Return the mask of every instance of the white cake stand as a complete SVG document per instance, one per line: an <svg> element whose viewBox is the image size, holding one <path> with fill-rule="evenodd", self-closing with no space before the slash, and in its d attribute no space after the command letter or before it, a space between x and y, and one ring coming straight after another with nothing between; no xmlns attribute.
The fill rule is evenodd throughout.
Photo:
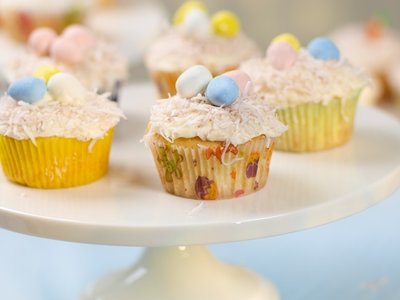
<svg viewBox="0 0 400 300"><path fill-rule="evenodd" d="M115 139L109 175L93 184L78 188L48 191L31 189L12 184L0 174L0 226L18 232L55 239L93 243L150 247L136 265L121 272L109 276L86 290L81 297L86 300L120 300L125 299L162 300L267 300L278 299L278 294L273 287L252 273L240 268L223 264L212 257L204 247L195 245L252 239L291 232L327 223L354 214L384 199L400 186L400 125L397 120L375 109L361 107L357 117L355 133L351 141L342 147L328 151L309 154L274 153L267 187L255 194L238 199L207 202L180 198L165 193L162 189L149 151L139 142L145 129L153 95L151 85L146 84L132 86L123 91L121 104L129 120L121 123Z"/></svg>

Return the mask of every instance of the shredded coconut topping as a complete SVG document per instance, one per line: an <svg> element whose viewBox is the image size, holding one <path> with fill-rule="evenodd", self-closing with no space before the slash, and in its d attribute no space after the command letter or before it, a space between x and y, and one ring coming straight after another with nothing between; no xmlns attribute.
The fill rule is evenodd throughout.
<svg viewBox="0 0 400 300"><path fill-rule="evenodd" d="M261 102L255 95L240 98L230 106L223 107L219 107L211 105L205 96L200 94L190 99L182 98L178 96L172 97L167 100L160 100L153 106L150 119L150 128L144 140L154 134L159 134L167 140L171 142L178 138L189 138L198 137L203 140L208 141L223 141L229 144L237 145L244 143L257 136L264 135L270 138L274 138L282 134L287 128L276 117L275 110Z"/></svg>
<svg viewBox="0 0 400 300"><path fill-rule="evenodd" d="M174 27L170 29L151 46L146 57L146 63L150 69L162 71L184 71L188 66L199 64L207 66L213 72L218 73L229 67L234 67L239 65L242 61L259 56L259 50L255 43L247 37L244 33L240 33L236 36L227 38L214 35L204 38L195 37L189 36L178 27Z"/></svg>
<svg viewBox="0 0 400 300"><path fill-rule="evenodd" d="M126 59L120 55L114 46L100 40L94 49L89 49L85 56L85 60L79 64L71 65L61 63L57 63L49 57L40 57L33 53L29 52L18 56L5 68L4 72L8 82L12 82L22 77L33 75L36 68L46 65L54 65L61 71L73 74L79 79L86 88L94 91L111 92L116 81L125 80L128 75L128 63Z"/></svg>
<svg viewBox="0 0 400 300"><path fill-rule="evenodd" d="M334 98L338 97L344 101L351 95L360 90L369 84L369 79L363 70L353 67L347 60L333 61L326 61L314 59L305 49L301 49L298 57L293 66L285 70L277 70L270 65L266 59L253 59L246 62L241 65L240 69L248 73L252 80L254 88L256 93L260 93L267 102L279 108L310 102L326 104Z"/></svg>
<svg viewBox="0 0 400 300"><path fill-rule="evenodd" d="M0 134L20 140L25 139L30 139L35 144L35 138L42 137L54 137L75 138L82 141L94 140L103 138L109 129L115 127L122 117L124 118L123 112L115 103L108 100L108 94L98 95L92 92L87 92L87 101L80 105L74 104L67 104L60 101L50 99L43 105L33 105L20 101L16 101L7 95L0 98Z"/></svg>

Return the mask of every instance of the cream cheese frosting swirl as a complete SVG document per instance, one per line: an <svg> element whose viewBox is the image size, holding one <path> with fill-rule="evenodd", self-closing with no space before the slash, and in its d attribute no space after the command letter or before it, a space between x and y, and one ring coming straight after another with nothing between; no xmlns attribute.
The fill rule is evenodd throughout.
<svg viewBox="0 0 400 300"><path fill-rule="evenodd" d="M241 97L230 106L220 107L211 105L206 97L200 94L189 99L176 96L172 97L167 100L159 100L152 108L149 129L144 139L146 141L148 137L157 134L172 142L178 138L191 138L198 137L205 141L221 141L235 145L244 143L259 135L264 135L268 138L274 138L280 135L286 130L286 126L281 123L275 116L275 110L260 102L256 95Z"/></svg>
<svg viewBox="0 0 400 300"><path fill-rule="evenodd" d="M251 77L255 91L261 95L270 104L279 108L288 107L311 102L327 104L334 98L339 98L343 101L369 84L369 78L364 71L351 65L347 60L333 61L324 61L313 58L306 49L301 49L293 66L285 70L278 70L271 66L265 58L261 59L253 59L245 62L241 65L240 69L247 73Z"/></svg>
<svg viewBox="0 0 400 300"><path fill-rule="evenodd" d="M231 68L237 66L244 60L259 56L259 50L255 43L246 36L243 32L239 32L235 37L223 37L215 35L210 35L206 37L194 37L187 34L179 27L172 27L150 47L145 61L150 69L162 71L184 71L188 66L200 64L206 66L214 73L219 73L230 67Z"/></svg>
<svg viewBox="0 0 400 300"><path fill-rule="evenodd" d="M108 94L99 95L92 92L87 92L84 102L78 103L68 103L54 99L48 94L47 94L44 102L39 105L32 105L22 101L17 101L5 94L0 100L0 134L6 136L20 140L29 139L35 144L35 138L44 137L52 137L75 138L81 141L97 140L103 138L109 129L115 127L122 117L124 118L123 112L115 103L108 100Z"/></svg>

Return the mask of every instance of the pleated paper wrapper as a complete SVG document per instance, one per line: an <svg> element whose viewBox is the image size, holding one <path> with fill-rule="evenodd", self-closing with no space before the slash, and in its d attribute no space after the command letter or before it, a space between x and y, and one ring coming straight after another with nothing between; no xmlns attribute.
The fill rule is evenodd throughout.
<svg viewBox="0 0 400 300"><path fill-rule="evenodd" d="M288 130L281 136L277 139L276 150L299 152L307 152L323 150L333 148L341 145L347 142L352 136L354 121L358 100L360 92L359 91L343 102L340 98L333 99L326 105L319 103L310 103L297 105L295 106L277 110L277 115L281 122L288 126Z"/></svg>
<svg viewBox="0 0 400 300"><path fill-rule="evenodd" d="M37 138L35 141L36 145L30 140L19 140L4 136L0 136L0 160L5 176L11 181L27 186L37 188L50 189L70 187L83 185L94 181L103 176L108 171L109 156L114 129L110 129L102 139L83 142L73 138L50 137L46 138Z"/></svg>
<svg viewBox="0 0 400 300"><path fill-rule="evenodd" d="M224 142L213 142L203 141L198 138L178 139L171 143L158 134L151 136L148 144L151 149L160 178L164 188L168 192L175 195L188 198L204 200L213 200L237 197L255 192L265 186L268 177L270 161L273 149L273 142L262 135L254 138L248 142L237 146L230 145L226 146Z"/></svg>

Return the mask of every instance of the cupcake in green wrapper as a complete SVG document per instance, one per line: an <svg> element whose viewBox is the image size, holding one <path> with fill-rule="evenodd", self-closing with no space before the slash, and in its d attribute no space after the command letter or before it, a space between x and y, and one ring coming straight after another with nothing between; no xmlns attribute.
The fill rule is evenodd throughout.
<svg viewBox="0 0 400 300"><path fill-rule="evenodd" d="M274 39L267 50L265 58L248 60L240 66L251 77L255 92L262 96L263 101L276 107L279 119L288 126L288 131L281 136L277 142L276 149L284 151L303 152L316 151L328 149L344 144L351 138L358 99L364 87L369 84L369 79L362 70L352 66L346 59L341 59L339 50L332 41L323 37L313 39L306 48L302 48L297 38L290 34L282 34Z"/></svg>

